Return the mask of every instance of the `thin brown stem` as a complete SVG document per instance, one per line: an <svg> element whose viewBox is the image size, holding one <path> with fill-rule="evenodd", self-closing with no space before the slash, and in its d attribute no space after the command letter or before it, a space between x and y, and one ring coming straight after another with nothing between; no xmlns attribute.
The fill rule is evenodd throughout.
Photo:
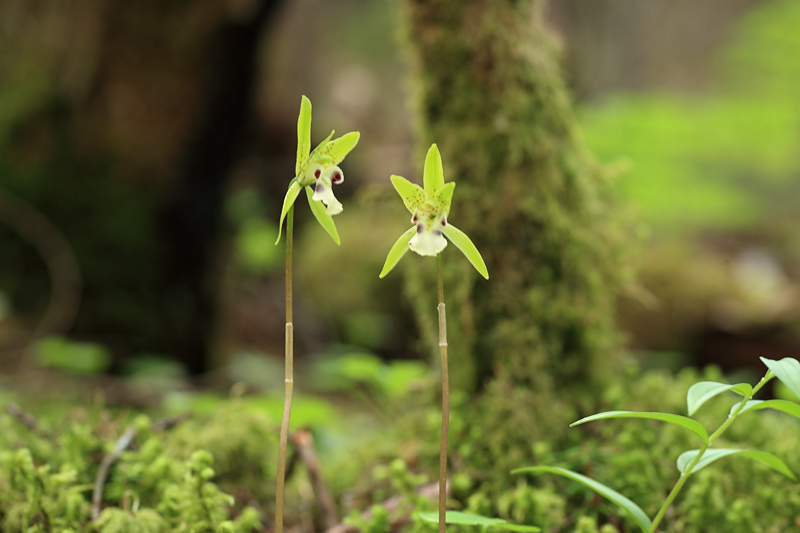
<svg viewBox="0 0 800 533"><path fill-rule="evenodd" d="M291 207L287 215L285 280L286 294L285 356L285 391L284 406L280 433L276 488L275 533L282 533L283 527L284 490L286 463L286 455L293 388L293 332L292 283L293 222L293 207Z"/></svg>
<svg viewBox="0 0 800 533"><path fill-rule="evenodd" d="M447 473L449 419L449 386L448 363L448 349L446 329L446 316L444 298L443 282L441 270L441 255L437 255L437 274L439 333L439 344L441 368L442 398L442 419L439 474L439 533L446 533L446 506L447 492L446 487Z"/></svg>

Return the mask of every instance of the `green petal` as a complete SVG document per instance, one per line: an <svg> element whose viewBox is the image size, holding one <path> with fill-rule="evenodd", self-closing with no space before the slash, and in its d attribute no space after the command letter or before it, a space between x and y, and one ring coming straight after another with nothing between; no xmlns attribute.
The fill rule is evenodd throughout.
<svg viewBox="0 0 800 533"><path fill-rule="evenodd" d="M390 179L393 185L401 197L407 209L413 214L426 200L425 191L417 185L400 176L392 175Z"/></svg>
<svg viewBox="0 0 800 533"><path fill-rule="evenodd" d="M324 166L328 164L331 157L322 153L324 149L336 131L332 130L330 134L312 151L307 160L301 168L300 173L304 172L306 166L311 163L318 163Z"/></svg>
<svg viewBox="0 0 800 533"><path fill-rule="evenodd" d="M301 99L301 105L298 119L297 130L298 139L296 165L295 175L297 176L301 169L308 159L310 148L311 114L311 102L304 94Z"/></svg>
<svg viewBox="0 0 800 533"><path fill-rule="evenodd" d="M416 225L402 234L392 247L388 254L379 278L384 278L396 265L399 261L409 250L409 242L416 232Z"/></svg>
<svg viewBox="0 0 800 533"><path fill-rule="evenodd" d="M349 132L341 137L327 143L321 152L321 155L331 157L330 165L338 165L357 144L360 138L360 132Z"/></svg>
<svg viewBox="0 0 800 533"><path fill-rule="evenodd" d="M485 279L489 279L488 271L484 261L481 255L469 237L463 232L448 222L446 226L442 229L443 233L448 237L450 241L458 247L474 267Z"/></svg>
<svg viewBox="0 0 800 533"><path fill-rule="evenodd" d="M275 243L276 246L280 240L283 222L286 215L294 203L301 189L301 187L295 178L293 179L288 189L284 200L279 223L279 234Z"/></svg>
<svg viewBox="0 0 800 533"><path fill-rule="evenodd" d="M319 223L332 238L337 245L340 245L340 239L334 222L332 216L327 214L325 206L319 201L312 200L313 194L311 187L305 187L305 189L312 212Z"/></svg>
<svg viewBox="0 0 800 533"><path fill-rule="evenodd" d="M424 167L423 180L424 189L429 198L434 198L436 194L444 185L443 163L436 143L432 144L427 153Z"/></svg>
<svg viewBox="0 0 800 533"><path fill-rule="evenodd" d="M449 216L452 198L455 186L455 182L449 182L442 187L438 192L435 198L436 202L443 206L445 213Z"/></svg>

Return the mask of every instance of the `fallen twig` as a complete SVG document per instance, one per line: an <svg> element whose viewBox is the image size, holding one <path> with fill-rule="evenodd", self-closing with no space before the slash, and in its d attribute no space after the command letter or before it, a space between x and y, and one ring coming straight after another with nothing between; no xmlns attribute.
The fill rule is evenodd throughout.
<svg viewBox="0 0 800 533"><path fill-rule="evenodd" d="M100 514L100 510L104 485L109 470L112 465L130 445L138 433L138 429L134 426L130 426L118 440L114 450L103 458L96 477L92 501L92 521L96 521ZM152 429L156 431L161 431L169 429L173 427L190 416L187 412L176 416L167 418L157 421L152 425Z"/></svg>
<svg viewBox="0 0 800 533"><path fill-rule="evenodd" d="M418 487L415 492L419 495L434 501L438 500L439 488L439 484L438 481ZM325 533L358 533L361 529L352 525L342 523L326 530ZM379 505L386 509L390 513L398 508L405 498L404 496L395 496L384 501ZM397 527L408 523L410 519L408 515L403 515L392 521L391 525L393 530ZM361 513L361 518L368 521L372 516L372 512L368 510ZM448 479L446 490L449 494L450 484Z"/></svg>
<svg viewBox="0 0 800 533"><path fill-rule="evenodd" d="M313 437L310 431L306 430L302 430L295 433L290 437L292 441L299 453L300 458L307 469L309 473L315 492L321 503L323 511L323 524L326 529L332 528L339 523L338 511L333 497L323 478L313 447Z"/></svg>
<svg viewBox="0 0 800 533"><path fill-rule="evenodd" d="M35 434L40 437L47 439L52 439L52 435L48 432L42 429L41 428L33 416L23 411L18 405L13 403L6 405L5 410L13 417Z"/></svg>

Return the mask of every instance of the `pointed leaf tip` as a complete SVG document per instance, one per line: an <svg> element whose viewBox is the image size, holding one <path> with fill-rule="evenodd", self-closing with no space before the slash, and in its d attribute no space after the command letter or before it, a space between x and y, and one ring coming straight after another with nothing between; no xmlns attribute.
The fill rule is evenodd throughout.
<svg viewBox="0 0 800 533"><path fill-rule="evenodd" d="M413 226L401 235L391 248L388 254L381 272L379 276L380 279L384 278L396 265L400 260L409 250L409 242L416 232L416 226Z"/></svg>
<svg viewBox="0 0 800 533"><path fill-rule="evenodd" d="M443 165L441 155L437 146L434 142L429 149L426 156L423 174L423 182L424 190L432 199L436 194L444 185Z"/></svg>
<svg viewBox="0 0 800 533"><path fill-rule="evenodd" d="M489 280L489 274L485 263L479 251L469 237L463 232L451 224L449 222L442 230L445 235L461 251L474 267L485 279Z"/></svg>
<svg viewBox="0 0 800 533"><path fill-rule="evenodd" d="M716 461L727 456L737 455L750 458L761 463L795 481L797 481L796 476L782 460L770 453L756 450L726 449L707 449L700 458L693 468L689 475L695 474L695 473ZM689 465L696 457L700 450L690 450L681 454L677 460L677 468L684 475Z"/></svg>
<svg viewBox="0 0 800 533"><path fill-rule="evenodd" d="M311 112L311 102L304 94L301 98L301 105L298 118L297 131L298 138L297 143L297 150L295 176L297 176L309 157L310 148Z"/></svg>
<svg viewBox="0 0 800 533"><path fill-rule="evenodd" d="M569 470L557 467L541 466L525 467L512 470L512 474L545 472L560 475L569 479L576 481L612 502L625 511L644 533L648 532L651 525L651 521L645 512L634 502L618 492L605 485L583 475Z"/></svg>
<svg viewBox="0 0 800 533"><path fill-rule="evenodd" d="M392 175L390 179L394 187L400 196L407 210L412 214L426 201L425 192L421 187L400 176Z"/></svg>
<svg viewBox="0 0 800 533"><path fill-rule="evenodd" d="M572 427L593 421L600 420L618 418L635 418L657 420L673 424L688 430L698 436L704 443L708 443L709 437L707 432L703 425L693 419L686 417L669 413L653 412L613 411L607 411L583 418L571 424L570 427Z"/></svg>
<svg viewBox="0 0 800 533"><path fill-rule="evenodd" d="M319 201L312 200L313 194L313 189L308 185L305 189L308 199L309 205L317 221L322 227L331 237L337 245L341 244L339 235L334 221L331 215L327 214L325 206Z"/></svg>
<svg viewBox="0 0 800 533"><path fill-rule="evenodd" d="M274 245L279 243L281 236L283 221L291 208L300 192L301 187L295 178L293 179L286 193L281 212L279 224L279 233Z"/></svg>
<svg viewBox="0 0 800 533"><path fill-rule="evenodd" d="M349 132L341 137L331 141L326 144L321 151L321 155L325 156L329 156L331 160L330 164L334 165L338 165L358 143L360 139L360 132Z"/></svg>
<svg viewBox="0 0 800 533"><path fill-rule="evenodd" d="M800 397L800 362L793 358L787 357L777 361L761 357L762 362L771 370L774 375L796 395Z"/></svg>
<svg viewBox="0 0 800 533"><path fill-rule="evenodd" d="M733 385L709 381L701 381L691 386L687 393L687 411L690 417L704 404L709 400L718 395L729 390L743 396L753 390L748 384L742 383Z"/></svg>

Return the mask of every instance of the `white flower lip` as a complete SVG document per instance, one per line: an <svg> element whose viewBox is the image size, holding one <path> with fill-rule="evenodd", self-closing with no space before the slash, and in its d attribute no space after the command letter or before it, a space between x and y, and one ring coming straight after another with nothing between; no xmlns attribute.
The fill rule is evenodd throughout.
<svg viewBox="0 0 800 533"><path fill-rule="evenodd" d="M435 256L445 249L447 242L442 233L442 229L446 224L445 216L443 215L432 221L429 220L427 224L424 222L416 222L422 217L416 212L412 218L412 223L417 223L416 228L416 233L409 242L410 249L420 255L425 256Z"/></svg>
<svg viewBox="0 0 800 533"><path fill-rule="evenodd" d="M313 174L315 178L314 189L312 200L316 201L320 201L327 207L326 214L331 215L335 215L341 213L343 209L342 204L336 199L332 189L332 185L341 183L345 180L343 173L339 167L334 165L323 170L320 165L315 165L308 169L310 174L314 168Z"/></svg>

